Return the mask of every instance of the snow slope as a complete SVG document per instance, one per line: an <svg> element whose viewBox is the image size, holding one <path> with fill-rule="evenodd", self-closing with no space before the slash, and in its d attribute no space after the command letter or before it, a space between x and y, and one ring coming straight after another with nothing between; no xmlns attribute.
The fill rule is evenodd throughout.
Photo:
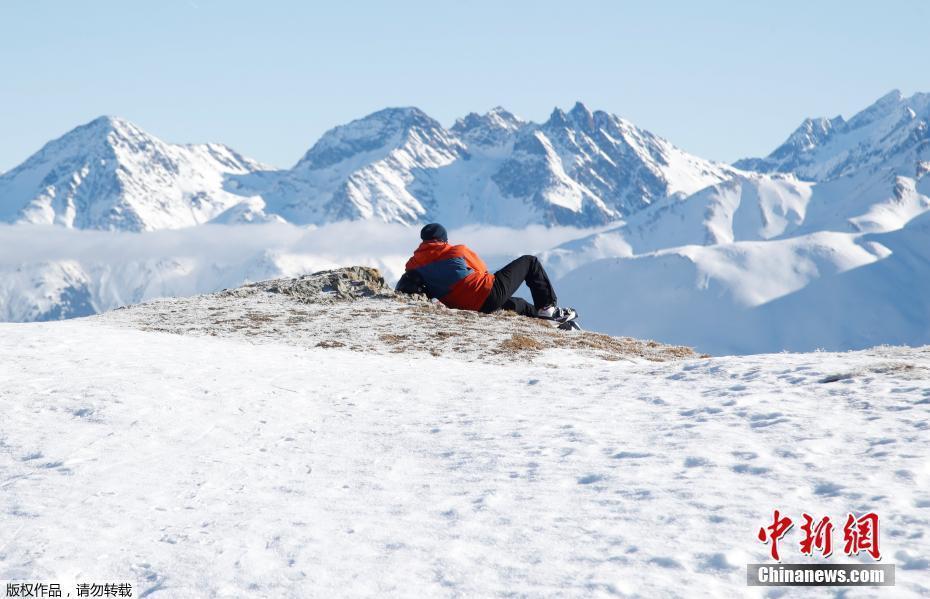
<svg viewBox="0 0 930 599"><path fill-rule="evenodd" d="M690 196L665 198L632 215L614 227L550 249L543 253L543 259L557 277L596 259L629 256L689 245L714 245L731 243L735 241L756 241L788 236L800 230L805 220L806 210L813 194L813 185L787 175L763 175L740 172L727 181L707 187Z"/></svg>
<svg viewBox="0 0 930 599"><path fill-rule="evenodd" d="M840 518L848 511L875 510L881 517L883 562L897 565L895 597L922 597L930 593L927 569L930 473L925 457L930 449L930 353L924 348L844 353L786 354L664 362L606 361L559 349L504 363L290 344L283 330L276 339L146 332L99 317L54 323L0 324L0 526L11 533L0 543L0 571L5 579L130 580L141 597L338 596L369 597L548 596L701 597L772 596L745 586L745 564L769 561L768 548L754 537L776 508L797 517L802 511ZM836 589L801 589L779 597L836 597ZM795 531L783 540L782 553L800 562ZM171 323L175 316L167 303L151 322ZM891 596L866 590L844 597ZM830 563L852 561L837 553Z"/></svg>
<svg viewBox="0 0 930 599"><path fill-rule="evenodd" d="M541 257L558 282L559 293L581 311L588 326L618 334L647 335L663 341L690 344L713 354L769 352L782 350L859 349L883 343L930 344L930 313L924 301L930 247L927 217L930 212L930 177L921 169L910 176L899 174L900 156L891 153L881 166L864 164L837 177L816 183L801 181L792 175L744 173L685 198L668 198L628 217L622 225L545 251ZM852 119L865 128L866 118Z"/></svg>
<svg viewBox="0 0 930 599"><path fill-rule="evenodd" d="M925 214L900 231L870 235L824 232L777 240L705 246L686 246L633 257L601 259L574 269L555 283L562 294L572 299L590 327L614 334L653 337L661 341L688 344L711 354L752 353L788 349L796 351L858 349L884 343L921 345L930 342L930 309L925 282L930 275L927 251L930 234L930 214Z"/></svg>
<svg viewBox="0 0 930 599"><path fill-rule="evenodd" d="M246 198L224 189L225 177L257 171L267 167L243 157L227 147L219 144L185 145L168 144L146 133L133 124L119 118L100 117L47 144L20 166L0 176L0 222L19 222L60 225L73 228L136 231L186 227L204 223Z"/></svg>
<svg viewBox="0 0 930 599"><path fill-rule="evenodd" d="M614 227L551 249L544 253L545 261L560 275L595 259L639 255L689 245L725 245L733 242L775 240L826 232L878 233L898 230L914 219L930 210L930 178L925 173L916 178L895 175L891 170L864 171L842 178L817 184L798 180L794 175L745 173L736 174L730 179L683 198L667 198L632 215Z"/></svg>
<svg viewBox="0 0 930 599"><path fill-rule="evenodd" d="M752 312L750 328L765 332L771 339L769 345L795 350L809 348L813 345L830 348L858 348L874 345L877 340L890 344L923 345L930 339L930 219L930 214L925 214L901 230L865 236L863 241L889 249L887 257L868 264L817 280L793 293L759 306ZM790 327L774 327L771 323L792 322Z"/></svg>

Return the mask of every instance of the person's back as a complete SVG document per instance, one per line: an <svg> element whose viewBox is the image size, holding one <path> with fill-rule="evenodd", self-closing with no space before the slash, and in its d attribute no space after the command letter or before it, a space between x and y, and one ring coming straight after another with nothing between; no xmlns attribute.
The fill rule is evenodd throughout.
<svg viewBox="0 0 930 599"><path fill-rule="evenodd" d="M451 245L444 239L446 231L442 230L440 237L424 239L406 265L406 271L416 271L422 278L426 286L427 295L437 298L449 307L470 310L479 310L489 295L494 282L494 276L488 272L486 265L477 255L464 245ZM426 235L432 235L432 230Z"/></svg>
<svg viewBox="0 0 930 599"><path fill-rule="evenodd" d="M577 316L572 308L557 308L555 292L541 264L535 256L527 255L520 257L493 274L489 273L486 265L474 252L464 245L449 245L445 228L436 223L425 225L421 231L422 242L406 265L406 271L396 288L416 292L424 290L429 297L436 298L449 307L490 313L500 309L511 310L525 316L543 318L567 323ZM530 290L534 301L533 305L512 295L525 282Z"/></svg>

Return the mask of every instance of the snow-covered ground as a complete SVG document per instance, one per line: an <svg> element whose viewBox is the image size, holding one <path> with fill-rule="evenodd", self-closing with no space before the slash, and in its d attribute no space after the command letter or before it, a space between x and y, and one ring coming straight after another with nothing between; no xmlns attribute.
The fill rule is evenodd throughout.
<svg viewBox="0 0 930 599"><path fill-rule="evenodd" d="M882 348L852 353L779 354L654 362L635 357L612 362L569 349L544 349L508 362L426 353L363 351L288 342L287 336L180 334L138 330L125 315L0 327L0 579L130 580L145 597L517 596L765 596L922 597L930 594L930 348ZM883 562L898 565L895 589L804 589L786 592L746 587L746 563L767 562L769 549L754 537L776 508L795 517L805 512L841 519L847 511L875 511L881 516ZM795 530L782 543L784 561L801 562ZM360 314L346 334L371 324ZM851 561L838 550L829 563ZM179 317L165 308L162 322Z"/></svg>

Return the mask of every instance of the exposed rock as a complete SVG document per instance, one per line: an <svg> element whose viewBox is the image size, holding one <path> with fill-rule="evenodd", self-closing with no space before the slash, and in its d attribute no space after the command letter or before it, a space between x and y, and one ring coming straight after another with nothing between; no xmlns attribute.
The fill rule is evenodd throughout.
<svg viewBox="0 0 930 599"><path fill-rule="evenodd" d="M352 300L368 297L394 297L394 291L386 285L385 279L377 269L363 266L355 266L319 272L294 278L273 279L244 286L240 290L255 289L272 293L278 293L290 296L304 303L329 303L337 301Z"/></svg>

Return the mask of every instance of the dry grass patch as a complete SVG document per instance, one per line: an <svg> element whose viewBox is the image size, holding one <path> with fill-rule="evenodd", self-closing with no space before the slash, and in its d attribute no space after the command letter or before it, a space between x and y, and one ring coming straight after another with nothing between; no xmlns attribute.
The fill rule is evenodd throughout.
<svg viewBox="0 0 930 599"><path fill-rule="evenodd" d="M508 352L538 351L545 348L545 345L535 338L522 334L513 334L510 338L504 341L500 345L500 350Z"/></svg>
<svg viewBox="0 0 930 599"><path fill-rule="evenodd" d="M347 345L341 341L335 340L320 340L316 345L316 347L327 348L337 348L344 347Z"/></svg>
<svg viewBox="0 0 930 599"><path fill-rule="evenodd" d="M253 312L246 314L246 318L253 323L266 323L274 321L274 316L264 313L257 313Z"/></svg>

